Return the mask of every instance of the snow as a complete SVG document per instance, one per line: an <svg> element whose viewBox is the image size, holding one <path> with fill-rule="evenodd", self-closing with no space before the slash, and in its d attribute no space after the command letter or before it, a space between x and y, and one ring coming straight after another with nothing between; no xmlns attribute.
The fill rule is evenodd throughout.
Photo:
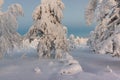
<svg viewBox="0 0 120 80"><path fill-rule="evenodd" d="M86 47L77 49L74 49L71 53L72 56L69 55L68 58L62 60L58 59L38 59L38 57L33 56L31 57L29 56L30 54L26 54L26 57L24 58L14 58L15 56L13 55L19 56L18 54L14 53L12 54L13 58L9 58L10 56L5 57L5 58L0 60L0 76L1 80L38 80L120 80L119 74L120 76L120 72L119 68L120 64L119 65L120 59L118 58L114 58L108 55L94 54L92 52L88 47L87 45ZM37 55L37 53L31 53L32 56L33 55ZM82 66L77 66L80 64Z"/></svg>
<svg viewBox="0 0 120 80"><path fill-rule="evenodd" d="M40 68L38 67L37 66L34 70L37 74L41 72Z"/></svg>
<svg viewBox="0 0 120 80"><path fill-rule="evenodd" d="M109 67L111 66L107 66L106 71L107 72L111 72L112 73L113 72L111 68Z"/></svg>
<svg viewBox="0 0 120 80"><path fill-rule="evenodd" d="M108 53L112 53L113 56L119 56L120 51L119 49L120 43L119 24L117 23L114 25L109 27L104 24L108 21L105 19L104 21L103 17L110 11L111 12L107 15L112 14L113 13L109 10L116 4L114 0L90 0L90 2L87 8L86 14L87 24L91 24L96 14L96 18L98 18L98 22L101 21L101 22L95 30L95 31L91 32L91 36L92 35L88 42L88 38L84 38L77 36L71 35L68 39L66 38L67 28L61 24L61 20L63 17L62 10L64 9L64 5L61 0L41 0L41 5L38 6L35 10L33 14L34 23L30 30L25 36L22 41L20 35L16 32L17 26L17 16L22 15L23 15L22 6L18 4L14 4L10 6L9 7L7 12L0 12L0 16L1 18L0 20L2 24L0 24L0 43L1 41L0 50L1 52L0 57L4 57L0 60L0 79L3 80L120 80L120 68L119 70L120 64L120 59L118 58L114 58L108 55L104 55L102 54ZM87 41L91 46L94 51L95 48L95 53L102 53L100 54L93 54L93 52L87 45ZM3 2L3 0L0 1L0 6L2 6ZM68 50L68 46L66 45L69 45L70 51ZM22 42L22 46L18 45ZM87 14L92 13L91 16ZM114 34L110 34L112 33L114 29ZM3 54L2 52L5 52L6 50L7 52ZM104 40L101 42L99 41ZM107 17L108 20L108 15ZM99 37L100 39L97 38ZM11 49L12 46L12 51Z"/></svg>

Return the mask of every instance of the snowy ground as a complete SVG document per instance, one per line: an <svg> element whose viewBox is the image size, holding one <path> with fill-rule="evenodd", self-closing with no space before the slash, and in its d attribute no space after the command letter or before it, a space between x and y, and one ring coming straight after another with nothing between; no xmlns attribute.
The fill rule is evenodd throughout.
<svg viewBox="0 0 120 80"><path fill-rule="evenodd" d="M61 69L63 69L65 66L64 62L60 60L48 59L39 59L35 57L37 56L25 56L21 58L17 58L17 59L12 57L7 59L5 58L1 60L0 61L0 80L120 80L120 59L116 58L112 58L111 56L107 55L94 54L90 51L88 47L82 47L80 48L75 50L71 52L71 55L77 60L78 60L83 69L83 71L81 72L78 71L77 73L69 75L64 75L60 73Z"/></svg>

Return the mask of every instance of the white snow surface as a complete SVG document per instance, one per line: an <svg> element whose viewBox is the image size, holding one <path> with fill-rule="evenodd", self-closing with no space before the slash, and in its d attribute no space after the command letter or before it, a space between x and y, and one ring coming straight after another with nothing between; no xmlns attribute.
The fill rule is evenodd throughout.
<svg viewBox="0 0 120 80"><path fill-rule="evenodd" d="M19 52L13 53L13 55L11 56L5 56L5 58L0 60L0 80L120 80L120 76L119 78L120 72L120 68L119 70L120 64L120 59L118 58L114 58L108 55L97 54L93 54L87 46L85 47L81 47L78 49L74 49L71 53L71 54L67 56L68 58L62 60L56 59L38 59L37 54L38 53L30 52L29 50L29 54L27 54L23 57L17 57L20 56L25 53ZM79 65L79 62L81 66L77 66ZM63 73L60 72L63 71ZM77 68L77 72L76 70ZM73 56L70 56L71 55Z"/></svg>

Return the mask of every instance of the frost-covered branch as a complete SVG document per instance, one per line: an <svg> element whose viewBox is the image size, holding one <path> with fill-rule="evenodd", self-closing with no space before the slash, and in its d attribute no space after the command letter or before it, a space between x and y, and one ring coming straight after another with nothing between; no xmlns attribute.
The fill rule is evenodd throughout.
<svg viewBox="0 0 120 80"><path fill-rule="evenodd" d="M97 5L98 1L97 3L97 0L90 0L90 1L85 12L86 23L89 25L93 22L95 16L95 12Z"/></svg>

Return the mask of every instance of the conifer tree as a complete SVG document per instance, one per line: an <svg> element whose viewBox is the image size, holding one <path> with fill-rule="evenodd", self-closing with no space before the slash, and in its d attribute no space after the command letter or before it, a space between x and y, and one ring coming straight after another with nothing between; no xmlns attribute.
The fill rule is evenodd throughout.
<svg viewBox="0 0 120 80"><path fill-rule="evenodd" d="M28 36L30 42L34 40L34 39L38 39L39 40L37 48L38 53L39 57L47 57L62 58L62 57L67 50L68 50L67 47L66 30L62 24L61 21L63 17L63 15L62 10L64 9L64 5L61 0L41 0L41 4L34 10L33 14L34 24L29 31Z"/></svg>
<svg viewBox="0 0 120 80"><path fill-rule="evenodd" d="M23 15L23 11L21 5L17 4L11 4L13 5L9 6L7 11L6 12L2 12L1 10L0 15L0 58L2 58L6 52L11 51L16 47L19 46L21 39L21 35L20 37L19 33L16 32L18 24L17 23L17 16L22 15ZM0 4L2 5L3 4L3 0L0 0Z"/></svg>

